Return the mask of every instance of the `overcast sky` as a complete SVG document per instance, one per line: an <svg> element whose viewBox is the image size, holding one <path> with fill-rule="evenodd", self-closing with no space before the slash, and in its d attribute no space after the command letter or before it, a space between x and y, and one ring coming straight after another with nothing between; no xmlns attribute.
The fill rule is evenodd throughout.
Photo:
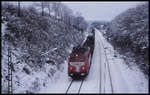
<svg viewBox="0 0 150 95"><path fill-rule="evenodd" d="M145 3L143 2L63 2L65 3L72 9L75 11L81 12L82 16L84 16L86 20L101 20L110 21L116 16L122 12L129 8L135 7L138 4Z"/></svg>
<svg viewBox="0 0 150 95"><path fill-rule="evenodd" d="M145 3L143 2L64 2L62 3L66 3L69 7L75 11L81 12L82 16L84 16L86 20L104 20L109 21L111 20L116 16L122 12L129 8L135 7L138 4Z"/></svg>
<svg viewBox="0 0 150 95"><path fill-rule="evenodd" d="M64 3L70 7L68 8L70 8L75 12L73 13L78 12L80 12L81 13L83 17L85 17L86 20L96 20L111 21L114 17L118 15L122 12L128 9L129 8L135 7L135 6L139 4L146 3L141 1L139 2L130 2L132 1L128 2L127 1L125 2L103 2L105 1L97 2L99 1L91 2L89 1L85 2L81 1L83 2L76 2L70 1L72 2L61 2ZM27 6L32 4L34 2L22 2L22 6L23 5Z"/></svg>

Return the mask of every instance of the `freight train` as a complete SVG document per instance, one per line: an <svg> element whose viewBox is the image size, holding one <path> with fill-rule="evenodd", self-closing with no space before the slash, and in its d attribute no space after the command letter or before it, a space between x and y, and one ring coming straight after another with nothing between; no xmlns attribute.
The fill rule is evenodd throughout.
<svg viewBox="0 0 150 95"><path fill-rule="evenodd" d="M93 56L94 44L94 33L92 30L92 35L89 35L83 45L79 45L79 46L73 48L73 50L71 54L69 54L68 61L68 75L73 78L83 78L88 75L90 69L92 57Z"/></svg>

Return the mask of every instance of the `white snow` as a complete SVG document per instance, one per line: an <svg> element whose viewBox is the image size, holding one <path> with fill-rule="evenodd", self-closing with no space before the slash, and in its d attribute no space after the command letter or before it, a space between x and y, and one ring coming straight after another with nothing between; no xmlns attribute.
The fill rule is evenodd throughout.
<svg viewBox="0 0 150 95"><path fill-rule="evenodd" d="M148 93L148 79L145 78L144 75L139 69L136 65L132 66L132 69L127 66L124 61L116 51L114 51L113 47L107 42L99 30L96 29L95 36L95 46L94 51L91 68L89 74L85 79L81 88L80 93ZM56 76L59 76L53 81L51 81L47 82L47 87L44 88L40 90L40 93L66 93L66 91L72 79L67 75L67 59L65 62L64 68L62 72L61 71L57 72ZM81 83L81 81L74 81L68 91L68 93L77 93ZM117 57L114 57L114 53L115 53Z"/></svg>
<svg viewBox="0 0 150 95"><path fill-rule="evenodd" d="M55 50L57 50L57 48L53 48L51 49L46 52L40 55L45 55Z"/></svg>
<svg viewBox="0 0 150 95"><path fill-rule="evenodd" d="M95 29L95 43L94 52L92 60L92 64L88 75L83 82L83 84L80 90L80 93L148 93L148 83L149 85L148 79L145 78L143 73L139 70L138 66L132 64L132 68L129 68L121 57L113 48L105 39L102 34L99 30ZM30 91L36 93L66 93L66 91L71 82L72 78L68 76L67 67L67 58L63 65L61 66L63 70L59 70L58 71L54 64L54 67L50 64L45 64L45 70L41 71L34 72L30 71L32 73L28 75L22 71L22 68L26 65L23 63L16 64L15 68L17 68L15 73L13 73L13 78L15 78L14 80L19 80L20 83L13 82L14 86L13 93L28 93L25 91ZM81 83L81 80L77 80L72 83L72 84L69 90L68 89L68 93L78 93L79 88ZM7 63L7 56L3 55L2 61L6 63ZM52 70L56 71L53 77L51 74L48 78L48 74ZM20 55L21 57L21 52L17 51L14 51L15 54L19 56ZM17 56L12 58L13 62L17 63ZM70 47L72 48L68 48L68 52L71 52L73 46ZM7 64L2 64L3 68L7 66ZM2 29L6 26L2 24ZM57 49L55 48L54 48L50 51ZM45 54L46 54L51 51L46 52ZM116 56L118 57L114 57L114 53ZM15 76L19 75L18 78ZM31 67L30 70L32 70Z"/></svg>
<svg viewBox="0 0 150 95"><path fill-rule="evenodd" d="M62 72L60 71L59 71L54 75L58 77L54 80L48 81L47 83L47 87L40 90L40 93L65 93L67 89L67 86L68 88L70 81L71 83L71 78L68 78L67 71L67 60L66 62L65 60L64 65L65 63L64 68Z"/></svg>
<svg viewBox="0 0 150 95"><path fill-rule="evenodd" d="M105 39L100 32L99 33L97 29L96 35L99 35L99 38L101 38L101 45L104 45L104 47L108 47L110 48L106 49L105 48L107 55L108 63L110 68L110 72L112 80L113 90L114 90L113 93L148 93L148 80L145 78L143 73L138 69L136 65L132 68L134 68L134 70L129 68L128 67L124 62L124 60L120 58L113 57L113 55L115 52L112 47ZM102 51L104 51L104 48L103 49ZM119 56L119 54L116 55Z"/></svg>
<svg viewBox="0 0 150 95"><path fill-rule="evenodd" d="M5 22L0 25L2 25L1 30L2 35L3 37L6 31L4 30L8 27L6 27L7 22Z"/></svg>

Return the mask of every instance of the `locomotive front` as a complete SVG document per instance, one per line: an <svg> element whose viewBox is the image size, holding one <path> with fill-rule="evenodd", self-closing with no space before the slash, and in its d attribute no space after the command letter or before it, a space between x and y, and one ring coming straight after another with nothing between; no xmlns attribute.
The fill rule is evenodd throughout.
<svg viewBox="0 0 150 95"><path fill-rule="evenodd" d="M68 75L72 77L72 78L81 77L85 77L88 73L89 62L88 59L88 52L90 51L84 48L78 50L79 52L78 54L77 52L69 55L68 62ZM83 54L80 54L81 53Z"/></svg>

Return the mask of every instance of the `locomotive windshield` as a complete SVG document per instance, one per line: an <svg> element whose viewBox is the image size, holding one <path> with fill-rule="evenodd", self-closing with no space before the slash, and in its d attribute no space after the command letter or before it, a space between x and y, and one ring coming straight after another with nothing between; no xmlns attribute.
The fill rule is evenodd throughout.
<svg viewBox="0 0 150 95"><path fill-rule="evenodd" d="M70 57L70 62L75 62L75 57Z"/></svg>
<svg viewBox="0 0 150 95"><path fill-rule="evenodd" d="M84 54L86 52L86 48L84 47L80 47L78 48L74 48L74 51L73 49L72 53L77 54Z"/></svg>
<svg viewBox="0 0 150 95"><path fill-rule="evenodd" d="M84 62L85 58L83 57L79 57L79 62Z"/></svg>

